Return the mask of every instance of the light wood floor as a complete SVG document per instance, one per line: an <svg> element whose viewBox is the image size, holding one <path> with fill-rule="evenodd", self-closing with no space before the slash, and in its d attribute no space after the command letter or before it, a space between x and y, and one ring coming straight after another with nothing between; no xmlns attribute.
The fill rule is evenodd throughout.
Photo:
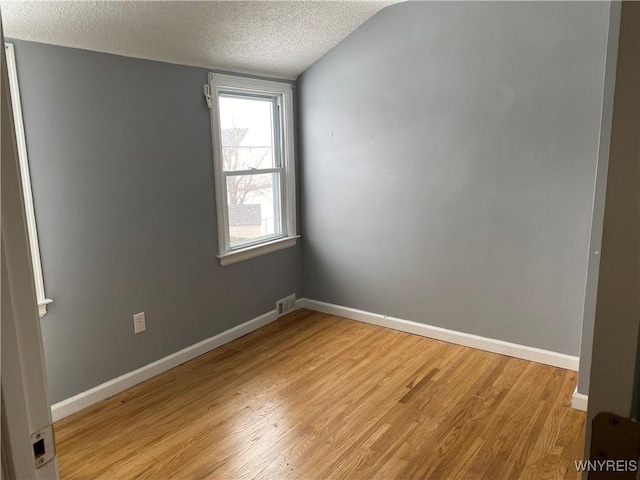
<svg viewBox="0 0 640 480"><path fill-rule="evenodd" d="M57 423L55 430L62 479L196 478L233 479L263 478L278 479L342 478L347 479L546 479L577 478L573 461L582 457L585 416L569 407L577 373L429 339L301 309L261 329Z"/></svg>

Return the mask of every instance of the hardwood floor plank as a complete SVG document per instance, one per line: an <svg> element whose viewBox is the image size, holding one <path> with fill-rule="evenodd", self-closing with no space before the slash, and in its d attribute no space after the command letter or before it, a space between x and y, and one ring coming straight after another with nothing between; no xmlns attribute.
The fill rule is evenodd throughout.
<svg viewBox="0 0 640 480"><path fill-rule="evenodd" d="M166 478L259 479L444 479L577 478L573 462L582 456L585 415L568 407L577 376L573 372L451 344L307 310L299 310L260 329L56 423L55 430L61 477L67 479L162 479Z"/></svg>

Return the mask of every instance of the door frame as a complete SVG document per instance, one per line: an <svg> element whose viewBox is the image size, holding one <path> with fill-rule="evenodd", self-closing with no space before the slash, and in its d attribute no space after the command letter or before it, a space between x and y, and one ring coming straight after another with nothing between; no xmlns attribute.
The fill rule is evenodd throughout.
<svg viewBox="0 0 640 480"><path fill-rule="evenodd" d="M1 289L0 307L1 321L0 364L2 368L0 404L1 414L2 478L20 478L47 479L58 478L57 462L52 427L52 420L46 376L42 339L23 197L8 77L2 28L0 22L0 33L1 93L0 97L2 146L1 153L0 211ZM40 446L39 455L35 455L34 442Z"/></svg>

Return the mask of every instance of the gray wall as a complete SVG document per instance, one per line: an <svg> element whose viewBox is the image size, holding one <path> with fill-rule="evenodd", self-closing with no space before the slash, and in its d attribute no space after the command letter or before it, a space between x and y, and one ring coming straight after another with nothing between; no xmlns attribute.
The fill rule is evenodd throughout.
<svg viewBox="0 0 640 480"><path fill-rule="evenodd" d="M303 74L298 81L301 117L303 270L305 297L573 355L578 355L583 311L607 38L608 12L607 3L419 2L390 6L372 18Z"/></svg>
<svg viewBox="0 0 640 480"><path fill-rule="evenodd" d="M275 300L293 292L301 294L301 263L299 246L222 268L218 262L209 112L201 92L208 70L14 40L15 45L46 292L54 301L42 322L45 353L52 402L56 402L135 369L273 309ZM146 312L147 332L134 336L132 313Z"/></svg>
<svg viewBox="0 0 640 480"><path fill-rule="evenodd" d="M609 412L626 417L631 415L634 402L634 376L640 327L640 142L638 136L640 129L640 67L638 61L640 57L640 2L622 2L622 7L619 32L618 60L615 79L615 90L601 257L597 297L590 382L586 444L588 454L591 422L599 412Z"/></svg>

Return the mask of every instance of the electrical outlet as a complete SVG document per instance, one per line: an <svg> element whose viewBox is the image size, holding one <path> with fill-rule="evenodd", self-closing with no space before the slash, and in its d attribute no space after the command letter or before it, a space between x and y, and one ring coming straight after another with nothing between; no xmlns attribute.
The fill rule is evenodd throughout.
<svg viewBox="0 0 640 480"><path fill-rule="evenodd" d="M295 310L296 308L295 293L282 299L276 301L276 307L277 317L280 317L289 313Z"/></svg>
<svg viewBox="0 0 640 480"><path fill-rule="evenodd" d="M134 325L134 333L137 334L144 332L146 329L146 324L144 311L133 315Z"/></svg>

